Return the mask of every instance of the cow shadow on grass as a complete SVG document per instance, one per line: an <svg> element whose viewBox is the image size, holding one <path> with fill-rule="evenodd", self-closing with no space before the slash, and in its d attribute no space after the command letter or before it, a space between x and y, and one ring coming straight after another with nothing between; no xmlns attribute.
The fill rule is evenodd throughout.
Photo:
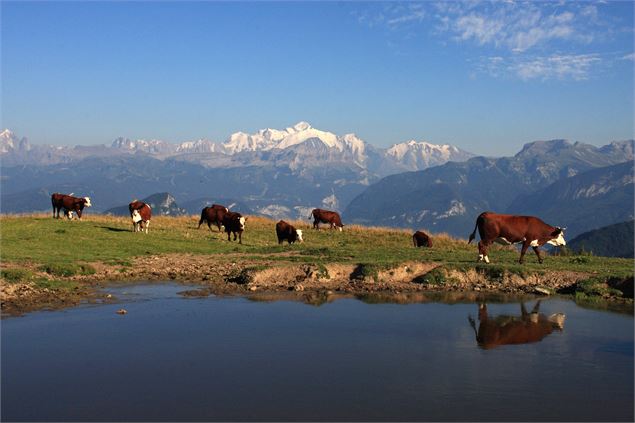
<svg viewBox="0 0 635 423"><path fill-rule="evenodd" d="M107 226L99 226L100 228L105 229L109 231L116 232L131 232L131 230L129 229L119 228Z"/></svg>

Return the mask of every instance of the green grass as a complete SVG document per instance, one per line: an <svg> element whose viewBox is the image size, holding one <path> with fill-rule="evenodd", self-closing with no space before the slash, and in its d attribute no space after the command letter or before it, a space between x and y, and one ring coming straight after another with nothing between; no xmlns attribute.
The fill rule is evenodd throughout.
<svg viewBox="0 0 635 423"><path fill-rule="evenodd" d="M236 242L228 242L225 234L209 231L205 225L197 230L198 216L152 218L149 234L132 232L129 219L87 213L83 221L56 220L46 215L12 216L0 216L1 253L3 262L18 266L27 264L42 269L52 276L65 276L92 273L91 263L102 263L119 266L131 266L135 258L149 255L180 254L195 254L208 255L215 260L237 260L242 257L265 262L278 261L319 264L342 263L358 265L361 276L376 280L377 272L397 264L409 261L438 262L448 269L475 269L495 279L507 272L525 275L553 270L588 273L599 279L633 276L633 260L592 256L546 256L543 264L538 263L535 255L527 253L523 266L518 264L518 251L508 247L493 247L489 254L492 265L476 264L477 246L445 235L433 234L434 248L413 248L410 230L383 228L368 228L355 225L346 226L343 232L327 230L312 231L309 220L293 222L296 227L304 230L304 244L278 245L275 233L275 221L257 217L249 217L241 246ZM3 269L2 277L8 281L28 279L28 273L13 273ZM441 283L440 276L436 275L434 283Z"/></svg>
<svg viewBox="0 0 635 423"><path fill-rule="evenodd" d="M0 277L1 277L10 283L27 282L32 280L34 276L32 272L26 269L16 268L18 269L8 269L0 270Z"/></svg>

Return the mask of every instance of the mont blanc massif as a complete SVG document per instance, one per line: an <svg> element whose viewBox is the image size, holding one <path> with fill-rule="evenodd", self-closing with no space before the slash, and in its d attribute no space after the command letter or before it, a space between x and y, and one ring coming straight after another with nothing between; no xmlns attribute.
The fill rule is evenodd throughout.
<svg viewBox="0 0 635 423"><path fill-rule="evenodd" d="M174 144L159 140L115 139L110 146L58 146L30 144L27 138L17 136L8 129L0 133L1 183L1 211L8 214L51 210L50 194L60 192L92 197L92 212L121 214L132 199L152 196L164 214L197 214L206 205L220 202L243 212L278 218L307 218L312 208L321 207L340 211L345 223L424 229L464 237L471 232L476 216L483 211L537 215L552 224L568 228L568 238L598 227L633 219L633 140L611 142L601 147L564 140L535 141L527 144L514 157L481 157L451 145L441 145L411 140L384 149L372 146L353 134L338 135L317 129L304 121L285 129L264 129L252 134L236 132L223 143L202 139Z"/></svg>

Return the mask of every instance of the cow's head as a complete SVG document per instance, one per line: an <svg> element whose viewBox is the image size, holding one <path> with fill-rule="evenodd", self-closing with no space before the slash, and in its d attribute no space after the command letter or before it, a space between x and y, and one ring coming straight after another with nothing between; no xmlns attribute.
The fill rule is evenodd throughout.
<svg viewBox="0 0 635 423"><path fill-rule="evenodd" d="M91 202L89 197L84 197L85 203L85 207L91 207Z"/></svg>
<svg viewBox="0 0 635 423"><path fill-rule="evenodd" d="M241 231L244 230L245 226L246 218L241 216L238 220L239 220L240 228Z"/></svg>
<svg viewBox="0 0 635 423"><path fill-rule="evenodd" d="M303 241L302 234L302 230L296 230L297 241L298 240L301 244Z"/></svg>
<svg viewBox="0 0 635 423"><path fill-rule="evenodd" d="M73 220L73 211L71 210L66 210L66 215L67 219L72 220Z"/></svg>
<svg viewBox="0 0 635 423"><path fill-rule="evenodd" d="M338 230L341 232L343 230L343 226L345 225L341 224L342 225L338 226Z"/></svg>
<svg viewBox="0 0 635 423"><path fill-rule="evenodd" d="M143 220L138 210L133 210L132 217L133 223L137 223Z"/></svg>
<svg viewBox="0 0 635 423"><path fill-rule="evenodd" d="M555 246L562 246L566 245L566 242L564 238L564 232L565 228L556 227L556 230L554 231L549 235L553 238L546 242L548 243Z"/></svg>

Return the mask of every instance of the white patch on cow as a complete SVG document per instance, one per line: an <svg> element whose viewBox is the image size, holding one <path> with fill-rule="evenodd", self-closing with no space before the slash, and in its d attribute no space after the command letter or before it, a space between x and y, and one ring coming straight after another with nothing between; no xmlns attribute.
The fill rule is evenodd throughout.
<svg viewBox="0 0 635 423"><path fill-rule="evenodd" d="M302 230L296 230L296 232L297 238L299 242L303 242L302 234Z"/></svg>
<svg viewBox="0 0 635 423"><path fill-rule="evenodd" d="M478 262L480 262L484 260L484 256L483 254L479 254L478 258Z"/></svg>
<svg viewBox="0 0 635 423"><path fill-rule="evenodd" d="M133 224L135 224L141 221L143 219L138 211L139 210L133 210L132 216Z"/></svg>
<svg viewBox="0 0 635 423"><path fill-rule="evenodd" d="M533 240L529 245L532 247L539 247L539 243L538 240Z"/></svg>
<svg viewBox="0 0 635 423"><path fill-rule="evenodd" d="M150 220L149 220L145 222L145 231L147 235L149 228Z"/></svg>
<svg viewBox="0 0 635 423"><path fill-rule="evenodd" d="M85 206L86 207L91 207L91 201L89 197L84 197L85 201L86 201Z"/></svg>
<svg viewBox="0 0 635 423"><path fill-rule="evenodd" d="M558 236L555 238L548 241L549 244L556 246L562 246L566 245L566 242L564 238L564 233L562 232L560 232Z"/></svg>
<svg viewBox="0 0 635 423"><path fill-rule="evenodd" d="M490 261L487 255L484 256L485 263L489 264L490 262Z"/></svg>
<svg viewBox="0 0 635 423"><path fill-rule="evenodd" d="M503 237L498 237L500 238L497 238L493 241L495 242L502 245L510 245L513 243L507 240L507 239Z"/></svg>
<svg viewBox="0 0 635 423"><path fill-rule="evenodd" d="M246 219L244 217L240 217L239 219L240 227L241 230L244 230L245 224Z"/></svg>

